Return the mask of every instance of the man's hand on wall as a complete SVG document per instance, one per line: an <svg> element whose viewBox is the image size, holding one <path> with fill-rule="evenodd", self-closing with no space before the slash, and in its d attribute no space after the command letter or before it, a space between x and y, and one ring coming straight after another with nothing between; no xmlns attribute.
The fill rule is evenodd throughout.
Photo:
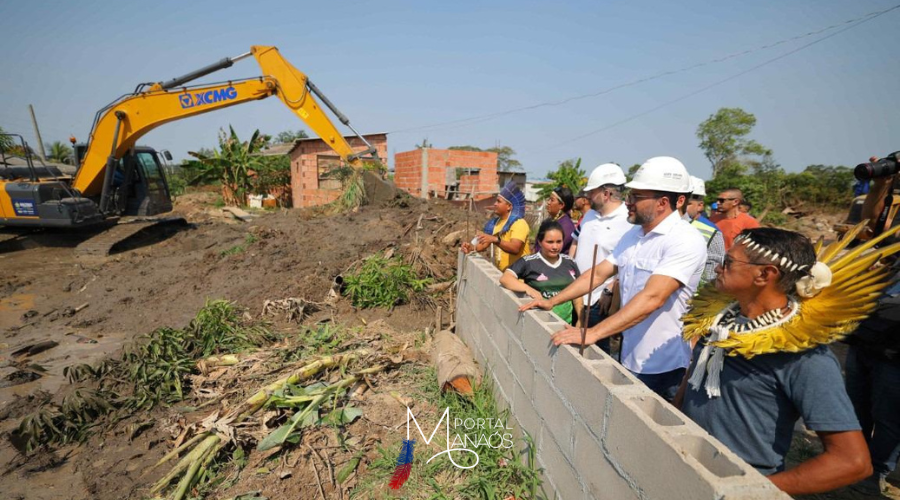
<svg viewBox="0 0 900 500"><path fill-rule="evenodd" d="M565 344L581 345L581 329L578 327L569 326L551 335L551 339L554 345L557 346ZM590 345L600 340L598 336L593 333L591 329L586 330L585 345Z"/></svg>
<svg viewBox="0 0 900 500"><path fill-rule="evenodd" d="M526 304L519 307L519 311L522 312L526 311L530 309L538 308L546 310L552 309L553 305L551 301L547 299L538 299Z"/></svg>

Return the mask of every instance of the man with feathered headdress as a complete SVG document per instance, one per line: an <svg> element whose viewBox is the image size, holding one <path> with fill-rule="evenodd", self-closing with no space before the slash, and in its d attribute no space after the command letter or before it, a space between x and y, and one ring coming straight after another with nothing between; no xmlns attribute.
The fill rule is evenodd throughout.
<svg viewBox="0 0 900 500"><path fill-rule="evenodd" d="M827 345L851 332L875 307L877 294L884 287L888 269L874 266L881 258L900 250L896 245L869 252L881 237L843 254L847 245L862 228L861 224L844 239L818 251L806 237L794 232L771 228L745 229L735 238L716 274L715 286L704 287L693 302L694 307L684 318L684 338L696 343L692 363L676 401L684 413L772 481L779 488L792 495L825 492L860 481L872 473L867 444L843 384L840 365ZM802 416L805 426L817 433L825 452L785 471L785 457L791 445L794 425Z"/></svg>
<svg viewBox="0 0 900 500"><path fill-rule="evenodd" d="M523 256L529 254L528 239L530 228L524 219L525 211L525 199L524 195L514 182L510 181L504 187L499 194L493 207L494 216L486 222L483 231L478 233L472 242L464 242L461 249L465 254L474 251L480 252L486 250L493 245L493 262L502 271Z"/></svg>

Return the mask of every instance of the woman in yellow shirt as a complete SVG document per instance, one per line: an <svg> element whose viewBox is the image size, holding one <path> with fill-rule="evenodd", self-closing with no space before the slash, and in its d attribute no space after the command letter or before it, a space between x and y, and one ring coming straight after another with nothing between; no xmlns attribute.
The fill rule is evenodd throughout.
<svg viewBox="0 0 900 500"><path fill-rule="evenodd" d="M465 254L474 251L481 252L494 245L494 263L502 272L521 257L530 253L529 246L527 242L530 229L524 218L525 210L525 198L514 182L510 181L501 191L494 206L494 216L485 224L483 232L479 232L472 242L464 242L461 249Z"/></svg>

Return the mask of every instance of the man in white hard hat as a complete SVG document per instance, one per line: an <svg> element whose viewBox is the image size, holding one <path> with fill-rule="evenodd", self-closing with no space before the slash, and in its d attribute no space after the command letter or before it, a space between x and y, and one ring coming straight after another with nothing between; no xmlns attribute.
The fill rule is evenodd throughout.
<svg viewBox="0 0 900 500"><path fill-rule="evenodd" d="M622 200L622 195L626 178L620 166L613 163L600 164L593 170L583 190L591 203L591 209L586 212L579 227L573 234L573 242L570 248L570 256L575 260L580 272L589 272L591 267L605 259L614 249L622 237L632 226L627 220L628 212ZM611 304L613 295L614 277L610 277L596 290L590 294L590 305L587 294L581 302L582 307L578 312L579 324L586 319L589 327L595 325L605 318ZM606 338L597 343L604 352L610 353L610 339ZM593 249L597 244L597 261L593 262Z"/></svg>
<svg viewBox="0 0 900 500"><path fill-rule="evenodd" d="M586 343L591 343L623 332L621 363L650 388L668 400L673 400L690 360L690 347L682 338L682 316L687 309L687 303L698 285L706 259L706 244L700 233L683 220L676 208L692 190L688 172L681 162L671 157L654 157L645 162L626 186L629 190L625 197L629 222L635 225L622 238L612 253L594 267L594 283L601 283L617 273L621 284L622 308L597 325L587 330ZM549 309L558 304L585 294L591 287L589 271L552 299L535 301L522 306L521 310L537 307ZM554 334L552 339L555 344L581 344L581 331L570 326Z"/></svg>
<svg viewBox="0 0 900 500"><path fill-rule="evenodd" d="M723 235L716 225L707 218L704 212L705 182L700 177L691 176L692 192L682 210L684 219L699 231L707 242L707 260L701 278L701 286L706 283L712 281L716 278L715 267L722 263L726 252Z"/></svg>

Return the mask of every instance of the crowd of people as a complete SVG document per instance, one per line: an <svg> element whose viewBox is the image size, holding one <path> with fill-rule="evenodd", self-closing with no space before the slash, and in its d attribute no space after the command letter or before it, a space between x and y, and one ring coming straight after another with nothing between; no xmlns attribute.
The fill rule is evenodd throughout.
<svg viewBox="0 0 900 500"><path fill-rule="evenodd" d="M800 233L759 226L739 188L720 192L707 215L705 184L674 157L653 157L642 164L629 182L620 166L609 162L593 169L583 190L575 194L565 187L555 188L545 202L549 218L540 224L533 242L525 216L525 198L513 182L506 185L498 197L490 220L472 241L462 244L463 253L488 251L502 274L500 285L534 299L520 310L539 308L553 311L570 325L552 335L553 344L594 344L612 355L641 382L670 402L790 495L816 493L851 485L855 493L878 495L885 487L885 478L896 466L900 448L900 269L895 263L889 274L860 266L870 261L847 258L830 266L818 261L812 242ZM785 462L796 423L801 417L806 428L817 433L825 451L786 471ZM894 178L876 179L863 217L877 218ZM846 380L829 343L842 338L861 319L850 314L863 309L868 315L847 338ZM890 253L891 233L858 247L857 257L880 241L879 258ZM618 352L612 352L610 338L620 337Z"/></svg>

